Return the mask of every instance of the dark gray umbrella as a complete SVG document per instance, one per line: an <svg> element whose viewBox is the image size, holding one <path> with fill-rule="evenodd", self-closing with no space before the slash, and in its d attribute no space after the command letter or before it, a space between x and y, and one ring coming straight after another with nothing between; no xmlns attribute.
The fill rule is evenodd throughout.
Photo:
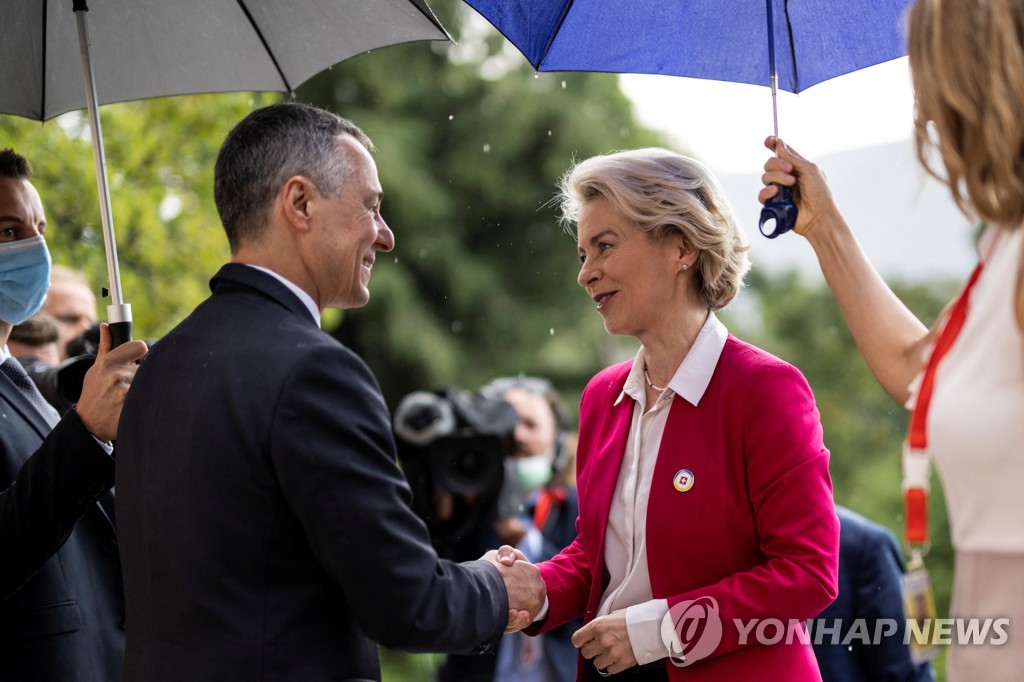
<svg viewBox="0 0 1024 682"><path fill-rule="evenodd" d="M357 54L388 45L421 40L448 40L448 36L424 0L97 0L88 8L85 0L1 0L0 15L0 112L44 121L72 110L88 108L93 144L112 305L108 306L108 319L117 326L118 341L131 338L131 307L123 302L98 111L98 105L159 96L235 91L291 91L320 71Z"/></svg>

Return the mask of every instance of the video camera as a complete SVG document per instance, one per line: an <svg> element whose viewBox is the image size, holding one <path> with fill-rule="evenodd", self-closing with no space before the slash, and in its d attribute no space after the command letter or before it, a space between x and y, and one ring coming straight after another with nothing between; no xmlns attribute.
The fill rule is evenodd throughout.
<svg viewBox="0 0 1024 682"><path fill-rule="evenodd" d="M95 324L77 337L69 341L66 349L69 357L55 367L37 359L22 361L27 374L36 385L43 397L62 414L78 401L81 395L85 375L94 363L99 343L99 325Z"/></svg>
<svg viewBox="0 0 1024 682"><path fill-rule="evenodd" d="M455 388L442 388L431 392L417 391L403 398L395 411L393 428L400 460L414 494L413 509L427 525L436 550L441 555L454 560L477 558L480 552L475 544L479 534L488 530L493 521L519 511L514 486L505 483L513 480L506 472L518 415L510 402Z"/></svg>

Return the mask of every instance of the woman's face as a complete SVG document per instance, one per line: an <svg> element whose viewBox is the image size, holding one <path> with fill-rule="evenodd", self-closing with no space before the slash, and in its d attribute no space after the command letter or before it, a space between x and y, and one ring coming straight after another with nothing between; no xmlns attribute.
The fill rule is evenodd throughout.
<svg viewBox="0 0 1024 682"><path fill-rule="evenodd" d="M680 310L683 303L682 279L678 276L684 263L692 261L692 249L680 237L670 238L662 242L653 242L637 227L623 218L605 198L599 197L590 201L582 208L578 223L578 249L581 265L578 281L596 303L609 333L641 338L669 313Z"/></svg>

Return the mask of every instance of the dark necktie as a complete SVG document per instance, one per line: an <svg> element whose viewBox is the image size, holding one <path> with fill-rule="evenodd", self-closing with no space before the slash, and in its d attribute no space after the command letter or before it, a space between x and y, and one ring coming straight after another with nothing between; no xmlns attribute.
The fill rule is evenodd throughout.
<svg viewBox="0 0 1024 682"><path fill-rule="evenodd" d="M12 357L8 357L0 366L0 370L7 376L45 419L52 428L59 421L60 416L56 409L47 402L18 361Z"/></svg>

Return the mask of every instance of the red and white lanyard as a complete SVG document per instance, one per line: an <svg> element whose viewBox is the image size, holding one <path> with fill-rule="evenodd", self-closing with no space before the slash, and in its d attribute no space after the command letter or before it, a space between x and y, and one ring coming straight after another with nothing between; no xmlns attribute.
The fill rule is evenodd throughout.
<svg viewBox="0 0 1024 682"><path fill-rule="evenodd" d="M1001 233L995 239L985 259L979 261L962 292L955 302L936 340L925 368L910 420L909 429L903 452L903 483L905 526L905 539L917 561L927 552L928 542L927 498L930 480L930 457L928 449L927 420L938 365L950 350L960 333L966 320L970 293L979 279L985 262L991 257L1000 238Z"/></svg>

